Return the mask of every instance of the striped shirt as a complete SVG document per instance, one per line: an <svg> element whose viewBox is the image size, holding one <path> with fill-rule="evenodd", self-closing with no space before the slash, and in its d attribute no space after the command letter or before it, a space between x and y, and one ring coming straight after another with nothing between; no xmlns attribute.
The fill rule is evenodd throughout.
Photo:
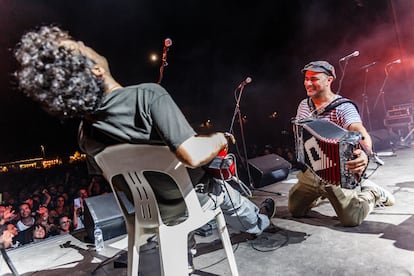
<svg viewBox="0 0 414 276"><path fill-rule="evenodd" d="M312 107L310 107L308 103L308 98L302 100L299 105L297 111L296 119L300 120L308 118L315 118L323 120L327 120L332 122L345 129L348 129L349 126L354 123L361 123L362 121L360 116L357 110L354 105L348 102L339 105L335 108L329 111L318 115L316 111L312 111ZM335 99L339 98L342 96L336 95Z"/></svg>

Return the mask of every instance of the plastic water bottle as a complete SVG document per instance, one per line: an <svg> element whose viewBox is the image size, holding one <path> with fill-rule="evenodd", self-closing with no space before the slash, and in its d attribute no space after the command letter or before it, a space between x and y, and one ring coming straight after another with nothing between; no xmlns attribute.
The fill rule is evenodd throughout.
<svg viewBox="0 0 414 276"><path fill-rule="evenodd" d="M95 250L98 251L102 250L104 248L104 244L103 233L101 229L98 225L95 225L94 232L94 238L95 246Z"/></svg>

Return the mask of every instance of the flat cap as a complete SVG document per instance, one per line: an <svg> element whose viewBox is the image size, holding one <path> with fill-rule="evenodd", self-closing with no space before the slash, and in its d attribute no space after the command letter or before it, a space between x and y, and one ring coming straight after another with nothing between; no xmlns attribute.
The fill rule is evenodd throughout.
<svg viewBox="0 0 414 276"><path fill-rule="evenodd" d="M311 62L304 66L305 67L301 70L303 73L307 71L311 71L324 73L335 78L336 78L335 69L331 64L326 61L313 61Z"/></svg>

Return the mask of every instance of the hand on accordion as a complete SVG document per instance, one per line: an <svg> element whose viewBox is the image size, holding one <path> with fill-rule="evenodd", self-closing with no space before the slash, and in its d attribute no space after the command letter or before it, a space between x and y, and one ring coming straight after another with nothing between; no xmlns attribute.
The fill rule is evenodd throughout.
<svg viewBox="0 0 414 276"><path fill-rule="evenodd" d="M229 141L233 144L237 143L236 142L234 135L228 132L224 132L224 135L227 139Z"/></svg>
<svg viewBox="0 0 414 276"><path fill-rule="evenodd" d="M354 153L355 159L347 161L346 164L347 169L356 174L361 175L364 173L365 169L368 165L368 157L364 151L362 149L356 148L354 151Z"/></svg>

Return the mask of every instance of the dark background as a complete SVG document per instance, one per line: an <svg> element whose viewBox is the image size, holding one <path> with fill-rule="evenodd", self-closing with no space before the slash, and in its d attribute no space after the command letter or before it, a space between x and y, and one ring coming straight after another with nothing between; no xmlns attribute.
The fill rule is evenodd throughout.
<svg viewBox="0 0 414 276"><path fill-rule="evenodd" d="M383 121L386 111L381 103L383 98L387 109L413 101L414 1L402 0L323 0L255 1L213 0L209 1L189 0L172 1L162 0L91 0L75 1L53 0L0 0L0 126L0 162L40 156L43 144L47 156L68 155L78 149L76 139L77 121L62 122L50 117L35 104L16 91L11 75L16 66L11 50L24 32L42 24L57 24L108 58L113 76L124 86L144 82L157 82L159 75L160 62L149 62L150 53L161 55L165 37L172 38L173 44L168 52L168 65L165 69L162 83L172 95L193 126L201 132L229 130L235 106L234 89L248 76L254 80L244 88L240 104L241 113L247 117L244 129L247 144L285 144L292 140L290 118L295 115L297 104L306 95L303 86L303 76L300 69L311 60L327 60L336 67L338 77L333 86L336 91L343 76L340 94L352 99L362 108L362 95L365 91L371 116L364 115L364 121L370 118L373 130L384 128ZM344 74L338 59L359 50L360 55L349 60ZM385 64L400 58L403 63L393 65L385 82ZM378 63L367 71L359 68L374 61ZM211 119L212 127L208 129L202 126L207 119ZM241 139L237 121L235 122L236 138ZM277 117L269 117L276 111ZM382 95L380 87L385 84Z"/></svg>

